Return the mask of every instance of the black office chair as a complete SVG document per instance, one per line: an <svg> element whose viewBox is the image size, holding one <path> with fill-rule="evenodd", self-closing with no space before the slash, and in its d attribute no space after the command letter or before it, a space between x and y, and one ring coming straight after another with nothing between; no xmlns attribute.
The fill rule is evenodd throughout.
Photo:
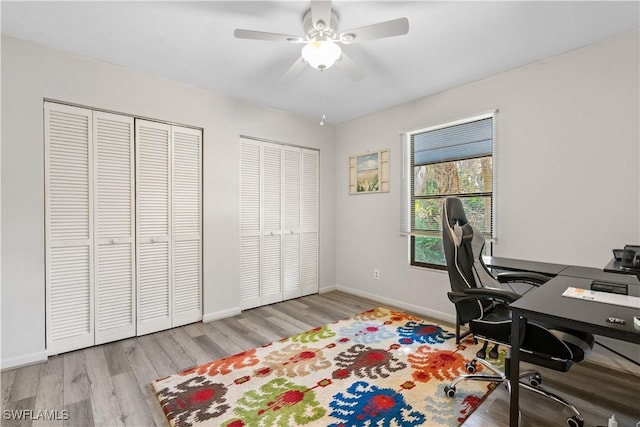
<svg viewBox="0 0 640 427"><path fill-rule="evenodd" d="M485 352L488 341L496 344L489 355L497 358L497 345L510 345L511 315L508 304L518 299L521 295L506 288L502 283L523 282L539 286L550 278L534 273L507 272L494 276L484 263L482 257L485 241L483 234L474 229L467 219L461 200L455 197L448 197L444 202L442 211L443 243L451 287L448 297L456 305L457 329L459 334L459 326L468 324L469 332L476 338L486 340L483 349L478 352L477 357L466 365L469 374L460 376L445 388L445 394L451 398L455 395L457 383L466 380L501 382L510 390L509 375L485 360ZM526 329L520 334L523 338L520 355L522 361L564 372L568 371L573 363L582 361L592 350L595 338L590 334L558 328L553 328L539 323L527 322ZM537 371L526 371L521 373L519 380L523 387L549 398L571 409L574 414L565 420L570 427L582 427L585 421L576 408L564 399L540 387L542 379ZM476 373L477 362L488 368L496 374ZM505 366L507 370L509 364L507 359Z"/></svg>

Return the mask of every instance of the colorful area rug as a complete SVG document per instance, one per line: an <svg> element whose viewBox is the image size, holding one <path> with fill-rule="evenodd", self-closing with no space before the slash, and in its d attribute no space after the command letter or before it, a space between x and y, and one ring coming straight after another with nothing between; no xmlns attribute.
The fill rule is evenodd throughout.
<svg viewBox="0 0 640 427"><path fill-rule="evenodd" d="M455 398L446 397L443 390L445 385L458 375L465 373L465 362L471 360L479 347L471 338L455 345L455 335L439 326L399 311L377 308L346 319L327 325L157 380L153 384L162 407L172 426L260 426L264 427L281 426L459 426L496 386L487 382L464 381L457 385Z"/></svg>

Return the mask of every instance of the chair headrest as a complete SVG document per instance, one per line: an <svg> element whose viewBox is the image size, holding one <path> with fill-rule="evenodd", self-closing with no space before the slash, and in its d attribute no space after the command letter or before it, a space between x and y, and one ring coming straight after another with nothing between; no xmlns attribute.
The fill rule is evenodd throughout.
<svg viewBox="0 0 640 427"><path fill-rule="evenodd" d="M464 226L469 222L466 216L464 208L460 199L456 197L447 197L445 200L444 205L446 220L448 223L449 227L453 227L456 223L460 226Z"/></svg>

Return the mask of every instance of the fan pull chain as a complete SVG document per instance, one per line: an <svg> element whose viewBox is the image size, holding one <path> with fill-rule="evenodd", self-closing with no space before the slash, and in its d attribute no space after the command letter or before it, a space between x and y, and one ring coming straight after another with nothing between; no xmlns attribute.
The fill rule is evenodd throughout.
<svg viewBox="0 0 640 427"><path fill-rule="evenodd" d="M323 111L322 117L319 124L320 126L324 126L326 117L325 113L326 107L326 77L324 76L324 72L321 73L322 85L322 113Z"/></svg>

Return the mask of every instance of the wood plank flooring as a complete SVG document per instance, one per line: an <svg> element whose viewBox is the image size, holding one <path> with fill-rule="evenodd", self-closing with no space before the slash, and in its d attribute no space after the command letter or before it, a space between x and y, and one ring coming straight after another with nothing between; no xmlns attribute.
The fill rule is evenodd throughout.
<svg viewBox="0 0 640 427"><path fill-rule="evenodd" d="M345 318L374 307L386 305L337 291L318 295L314 295L245 311L240 316L207 323L198 323L171 330L129 339L51 357L46 362L2 372L1 377L2 399L2 426L169 426L150 384L155 379L328 323ZM605 426L611 414L615 413L619 427L635 427L640 418L640 376L611 370L588 362L574 367L565 374L539 368L544 380L544 385L568 399L583 412L588 427ZM569 413L561 411L560 406L524 389L521 393L522 427L563 426ZM498 387L465 423L465 427L508 426L508 393L504 387ZM8 420L9 410L57 410L58 420Z"/></svg>

